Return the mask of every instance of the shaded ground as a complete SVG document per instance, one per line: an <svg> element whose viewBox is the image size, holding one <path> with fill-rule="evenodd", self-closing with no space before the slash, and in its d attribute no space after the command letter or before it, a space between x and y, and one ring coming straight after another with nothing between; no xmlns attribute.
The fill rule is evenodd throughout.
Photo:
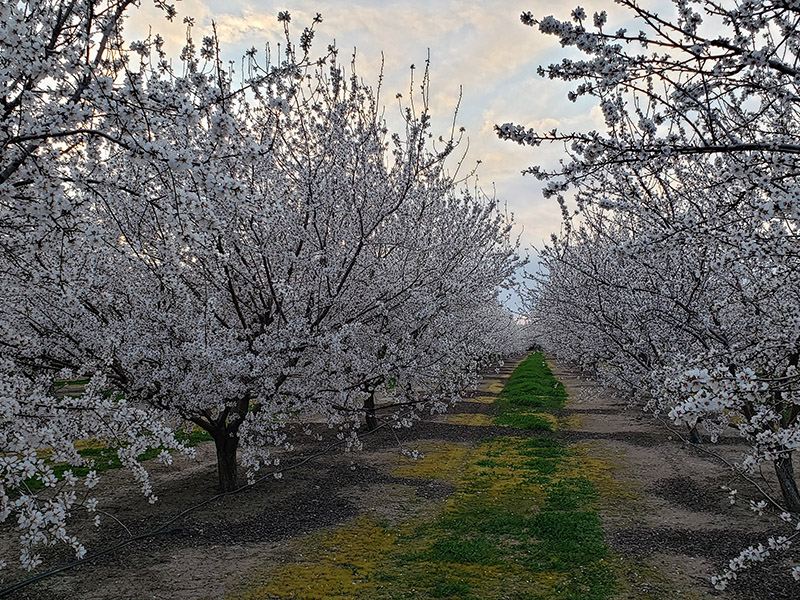
<svg viewBox="0 0 800 600"><path fill-rule="evenodd" d="M435 473L426 472L423 461L404 472L398 447L459 448L470 451L483 441L500 436L530 436L530 432L491 424L502 383L512 370L513 361L497 373L491 372L473 402L461 403L449 415L433 417L409 430L383 431L365 438L362 453L331 453L240 494L213 503L177 522L177 531L132 545L88 564L33 585L10 597L43 600L69 598L95 600L186 599L215 599L239 597L279 598L288 596L245 596L284 570L305 561L304 552L318 552L325 540L336 540L344 555L347 544L373 544L377 551L388 551L388 535L405 524L437 519L465 475L465 458L437 461ZM744 547L774 534L774 517L759 517L742 506L729 506L720 486L731 483L730 474L715 462L684 445L651 420L610 395L597 395L591 383L579 379L566 365L551 365L572 396L559 420L555 437L601 468L598 503L621 599L723 598L780 600L800 597L786 569L774 564L744 576L739 584L721 596L711 589L707 580ZM133 486L123 473L106 472L102 483L109 491L121 485L123 490L103 506L134 534L152 530L171 516L211 495L215 480L213 445L203 444L196 462L182 461L175 468L154 467L154 487L161 500L153 508L133 491ZM107 547L129 535L106 518L106 529L89 546L90 552ZM467 597L456 581L444 581L437 597ZM742 450L737 439L727 439L716 449L734 456ZM3 586L25 578L22 572L4 571ZM578 403L577 397L592 392L592 402Z"/></svg>

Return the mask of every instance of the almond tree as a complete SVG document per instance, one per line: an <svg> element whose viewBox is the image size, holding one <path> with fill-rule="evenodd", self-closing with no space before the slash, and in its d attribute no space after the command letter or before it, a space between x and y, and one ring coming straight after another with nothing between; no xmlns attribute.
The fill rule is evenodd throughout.
<svg viewBox="0 0 800 600"><path fill-rule="evenodd" d="M67 364L50 364L47 374L37 368L43 347L37 331L22 332L12 323L21 307L12 301L22 287L56 286L63 273L53 272L51 263L36 260L51 253L69 252L69 236L83 207L70 185L72 163L76 148L104 132L93 127L97 97L115 74L108 55L119 45L118 26L133 1L75 2L5 2L0 9L0 168L0 254L3 264L3 306L0 379L0 452L0 521L16 520L20 533L22 564L31 569L42 561L33 548L42 544L67 543L81 556L86 550L65 528L67 514L80 508L93 512L98 502L80 489L94 487L98 476L92 471L83 479L67 471L60 481L54 475L52 464L85 465L73 442L102 437L120 446L119 457L141 483L143 491L154 501L147 473L136 458L149 447L181 448L158 415L104 393L103 376L93 379L79 399L53 395L53 379L73 376ZM169 19L175 15L173 7L157 1ZM50 323L42 321L39 332L48 330ZM28 361L16 351L25 346ZM36 493L36 482L44 486L44 492Z"/></svg>
<svg viewBox="0 0 800 600"><path fill-rule="evenodd" d="M128 3L110 4L102 29L91 29L98 5L73 3L63 29L50 34L57 46L103 44L99 58L83 63L84 49L62 59L87 81L72 109L66 93L81 86L45 63L34 110L21 101L5 122L7 164L19 163L3 184L4 236L0 325L4 333L4 432L11 458L5 462L6 520L26 503L38 506L23 525L23 564L36 566L26 549L58 538L77 545L64 528L67 511L78 501L73 493L49 514L40 507L51 498L24 487L29 476L60 486L36 451L53 447L58 461L80 464L74 442L93 436L115 446L154 500L138 455L149 446L185 450L172 434L184 422L210 432L216 446L220 490L236 490L239 459L250 476L273 459L275 448L290 447L286 426L323 420L349 445L357 444L362 417L407 426L425 410L440 410L476 381L476 372L489 355L504 353L498 331L514 335L517 325L498 307L497 294L518 264L508 222L491 200L468 192L446 172L445 160L458 145L458 131L433 148L425 76L421 98L404 109L406 131L389 136L373 91L336 62L335 48L319 59L309 55L317 18L294 45L288 31L289 13L278 15L286 26L285 46L274 62L249 52L240 84L235 84L232 68L220 60L219 41L212 35L196 46L190 35L175 72L158 37L125 45L120 24ZM86 395L59 400L50 389L55 378L89 377ZM21 29L63 14L56 3L40 14L19 4ZM61 110L69 116L47 120Z"/></svg>

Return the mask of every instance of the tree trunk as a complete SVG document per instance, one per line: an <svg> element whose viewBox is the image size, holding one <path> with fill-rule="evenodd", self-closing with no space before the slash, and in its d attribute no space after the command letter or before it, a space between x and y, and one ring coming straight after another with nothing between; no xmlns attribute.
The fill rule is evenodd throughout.
<svg viewBox="0 0 800 600"><path fill-rule="evenodd" d="M374 393L373 391L364 402L364 407L366 411L366 423L368 431L372 431L377 428L378 424L377 418L375 414Z"/></svg>
<svg viewBox="0 0 800 600"><path fill-rule="evenodd" d="M697 427L697 424L696 424L690 428L689 435L689 441L694 444L703 444L703 438Z"/></svg>
<svg viewBox="0 0 800 600"><path fill-rule="evenodd" d="M237 476L238 466L237 462L238 436L229 432L224 426L219 432L213 434L216 447L219 487L221 492L229 492L237 489Z"/></svg>
<svg viewBox="0 0 800 600"><path fill-rule="evenodd" d="M775 469L787 510L794 513L800 513L800 496L795 479L792 461L792 453L787 456L783 456L774 461Z"/></svg>

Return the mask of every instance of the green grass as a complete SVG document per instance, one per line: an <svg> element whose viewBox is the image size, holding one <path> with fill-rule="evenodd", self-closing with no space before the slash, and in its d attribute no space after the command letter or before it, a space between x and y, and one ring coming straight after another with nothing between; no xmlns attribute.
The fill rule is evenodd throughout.
<svg viewBox="0 0 800 600"><path fill-rule="evenodd" d="M572 600L607 600L617 587L607 562L608 552L601 521L594 508L598 495L592 483L584 477L565 477L562 466L571 461L570 473L582 458L552 438L499 437L483 443L443 514L434 520L424 522L396 541L397 550L414 549L389 555L383 565L386 570L374 598L497 598L506 597L538 599L565 598ZM492 569L493 577L502 580L491 584L480 578L481 569ZM396 595L400 581L415 591ZM443 573L449 575L445 582L440 581Z"/></svg>
<svg viewBox="0 0 800 600"><path fill-rule="evenodd" d="M595 512L568 511L541 512L532 519L531 532L536 541L528 545L526 564L531 570L544 571L567 571L589 564L606 557L607 552L600 520Z"/></svg>
<svg viewBox="0 0 800 600"><path fill-rule="evenodd" d="M495 543L485 535L461 535L453 534L450 536L436 541L424 555L424 558L431 562L464 563L470 563L486 565L499 563L502 553Z"/></svg>
<svg viewBox="0 0 800 600"><path fill-rule="evenodd" d="M464 480L452 506L436 521L415 530L416 539L436 539L425 551L403 556L398 565L418 560L441 565L441 570L464 568L474 564L485 565L507 564L520 566L529 573L561 573L567 576L546 594L523 594L520 598L566 598L570 600L605 600L613 594L616 587L614 576L605 561L608 551L600 518L592 507L598 496L591 482L583 477L558 477L560 462L571 459L572 453L554 438L498 438L486 441L482 458L473 462L478 469ZM495 423L535 431L551 431L553 421L540 414L559 412L563 407L567 397L563 386L554 376L538 352L522 362L508 380L496 404L501 408ZM428 590L428 597L462 597L475 591L465 580L462 589L453 588L412 577L410 584ZM517 473L520 483L499 498L491 491L511 471Z"/></svg>
<svg viewBox="0 0 800 600"><path fill-rule="evenodd" d="M213 440L212 436L206 431L198 428L194 428L188 433L183 430L176 431L175 438L179 441L184 442L187 446L192 447L198 443Z"/></svg>
<svg viewBox="0 0 800 600"><path fill-rule="evenodd" d="M493 459L481 459L483 460L476 461L474 465L478 466L490 468L504 466L504 463L497 461Z"/></svg>
<svg viewBox="0 0 800 600"><path fill-rule="evenodd" d="M521 362L508 379L496 404L500 412L494 420L495 424L533 431L553 431L552 420L543 417L541 413L552 413L560 411L564 405L567 395L563 385L555 377L545 361L542 353L537 352Z"/></svg>
<svg viewBox="0 0 800 600"><path fill-rule="evenodd" d="M457 581L451 582L445 581L434 585L430 590L429 595L434 598L450 598L454 596L459 597L459 598L470 593L471 589L470 585L466 582L462 581Z"/></svg>
<svg viewBox="0 0 800 600"><path fill-rule="evenodd" d="M500 396L511 406L540 409L546 411L558 410L562 408L567 397L563 384L556 379L551 370L547 365L541 352L537 352L526 359L517 367L507 381Z"/></svg>
<svg viewBox="0 0 800 600"><path fill-rule="evenodd" d="M564 454L564 450L560 447L546 447L542 448L534 448L521 451L521 454L525 456L539 458L561 458Z"/></svg>
<svg viewBox="0 0 800 600"><path fill-rule="evenodd" d="M71 470L73 474L79 477L83 477L91 471L101 472L113 469L123 468L115 447L103 446L81 448L77 453L82 457L92 461L91 465L85 466L76 466L60 463L51 466L55 476L58 480L62 479L65 472ZM213 440L205 430L196 429L188 433L180 430L174 435L178 441L184 442L187 446L192 447L201 442ZM137 457L140 461L151 460L159 455L162 449L158 447L149 449ZM42 482L34 477L24 481L24 485L33 491L44 487Z"/></svg>
<svg viewBox="0 0 800 600"><path fill-rule="evenodd" d="M498 436L465 449L464 445L443 443L417 463L402 466L403 477L440 477L444 473L459 472L455 489L438 514L391 525L384 520L361 526L357 535L333 532L304 552L307 557L324 557L283 565L269 577L258 575L256 584L234 598L245 600L261 598L295 598L294 589L308 590L308 599L426 600L433 598L468 600L499 600L506 597L521 600L608 600L618 588L607 557L609 553L596 505L599 496L591 480L591 460L552 437ZM566 396L539 353L524 361L511 376L498 402L501 407L500 421L550 425L554 420L545 418L562 409ZM362 564L356 579L343 567Z"/></svg>
<svg viewBox="0 0 800 600"><path fill-rule="evenodd" d="M535 414L528 414L514 410L507 409L494 419L494 424L501 425L534 431L552 431L552 426L551 422Z"/></svg>
<svg viewBox="0 0 800 600"><path fill-rule="evenodd" d="M511 592L518 598L565 598L569 600L607 600L617 588L614 577L605 561L608 553L601 521L593 507L598 495L591 482L583 477L560 476L561 463L578 460L573 452L551 437L498 437L484 442L445 513L435 520L417 527L412 534L398 538L398 547L417 546L416 552L395 554L391 570L420 593L401 596L410 598L471 597L496 597L498 592L475 580L475 568L510 569L505 576L506 587L500 595ZM539 352L522 361L509 378L496 404L500 409L494 423L531 431L552 432L554 419L550 416L563 410L567 396L564 386L555 377ZM437 572L459 577L457 586L449 579L444 584L435 578ZM523 580L533 582L533 586L518 586ZM509 477L518 483L509 488ZM426 564L424 571L414 566Z"/></svg>
<svg viewBox="0 0 800 600"><path fill-rule="evenodd" d="M525 466L538 473L544 475L550 475L555 473L557 468L557 461L553 459L541 458L536 458L531 460L526 461Z"/></svg>
<svg viewBox="0 0 800 600"><path fill-rule="evenodd" d="M582 510L597 499L597 494L592 483L583 478L560 480L548 488L546 503L542 510L552 510L571 511Z"/></svg>
<svg viewBox="0 0 800 600"><path fill-rule="evenodd" d="M94 447L78 450L79 455L92 461L92 465L84 466L77 466L60 463L51 466L55 477L60 481L63 477L65 472L70 471L76 476L81 477L85 476L91 471L101 472L122 467L116 448L106 447ZM38 478L29 478L23 484L32 491L43 488L44 484ZM158 456L160 449L152 448L139 456L139 460L150 460Z"/></svg>

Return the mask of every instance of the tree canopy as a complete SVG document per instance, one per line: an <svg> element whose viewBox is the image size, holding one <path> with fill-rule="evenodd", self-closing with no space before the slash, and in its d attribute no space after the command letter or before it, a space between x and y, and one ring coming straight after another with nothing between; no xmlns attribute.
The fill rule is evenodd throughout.
<svg viewBox="0 0 800 600"><path fill-rule="evenodd" d="M427 103L427 75L419 98L403 109L405 131L389 133L376 92L338 61L336 48L314 57L311 44L319 14L294 43L287 13L280 13L286 36L278 57L247 53L239 76L221 59L219 39L212 35L195 44L190 23L179 67L173 67L158 35L129 44L123 36L122 21L135 3L125 0L20 3L3 5L0 61L3 74L0 161L0 308L2 396L0 521L15 517L21 526L22 564L31 569L41 561L34 548L60 541L71 544L80 557L85 549L66 531L67 514L98 505L77 493L78 477L55 477L54 463L86 465L75 444L92 438L113 447L153 502L156 498L140 456L147 448L160 448L162 461L171 462L170 449L192 453L175 435L178 430L200 427L215 439L220 489L237 489L240 461L250 477L291 442L287 427L313 433L309 423L322 421L352 447L366 415L367 425L409 426L423 411L440 411L476 383L477 371L519 328L511 314L498 304L498 293L520 263L508 220L494 201L451 176L445 161L457 147L461 133L454 129L436 148ZM55 381L86 379L85 390L74 398L55 393ZM82 480L91 489L98 478L94 471ZM158 3L172 19L173 8Z"/></svg>

